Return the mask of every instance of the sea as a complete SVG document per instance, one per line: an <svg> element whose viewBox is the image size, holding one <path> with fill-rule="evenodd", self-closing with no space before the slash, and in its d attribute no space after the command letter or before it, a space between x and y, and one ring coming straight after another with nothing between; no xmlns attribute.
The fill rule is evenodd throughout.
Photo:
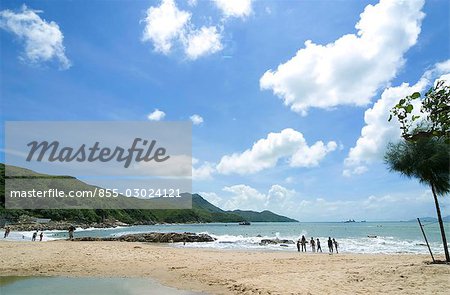
<svg viewBox="0 0 450 295"><path fill-rule="evenodd" d="M75 237L106 237L149 232L181 232L204 233L216 238L215 242L189 243L172 243L171 247L184 247L207 248L230 250L275 251L296 251L296 245L287 243L265 245L261 244L261 239L276 239L297 241L303 234L308 240L320 238L323 252L328 252L327 241L329 236L338 242L340 252L344 253L429 254L423 235L417 222L300 222L290 223L256 222L249 225L243 225L228 223L182 224L168 224L146 225L100 229L91 228L87 229L76 228ZM443 254L443 249L438 222L424 222L423 227L433 254ZM43 241L66 239L68 235L67 231L45 231ZM13 232L8 236L8 240L31 241L32 232ZM446 222L444 228L450 241L450 223ZM0 231L1 239L4 233ZM307 251L311 251L310 246Z"/></svg>

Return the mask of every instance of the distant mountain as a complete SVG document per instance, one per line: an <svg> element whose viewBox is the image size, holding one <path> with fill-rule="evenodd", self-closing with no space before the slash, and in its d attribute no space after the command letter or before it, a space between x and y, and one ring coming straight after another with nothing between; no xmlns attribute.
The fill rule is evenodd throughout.
<svg viewBox="0 0 450 295"><path fill-rule="evenodd" d="M251 211L236 210L232 211L227 211L229 212L240 216L247 221L254 222L297 222L299 221L284 216L278 215L270 211L266 210L259 212Z"/></svg>
<svg viewBox="0 0 450 295"><path fill-rule="evenodd" d="M45 218L49 218L55 221L70 221L76 223L88 223L101 222L107 219L114 219L129 224L164 223L182 223L239 222L243 221L258 222L288 222L297 221L287 217L281 216L266 210L261 212L236 210L234 211L225 211L213 205L203 198L198 194L181 194L183 198L192 197L192 209L50 209L25 209L27 210L18 209L8 210L4 209L5 191L5 165L0 162L0 219L4 218L12 220L17 220L20 216L25 215L32 217ZM63 176L55 176L40 174L30 170L18 167L11 166L14 175L27 175L27 177L33 177L57 179L60 178L70 179L70 189L87 190L95 190L94 186L85 183L73 177ZM130 200L123 196L119 196L121 202L125 203ZM42 182L40 189L46 189L46 182Z"/></svg>

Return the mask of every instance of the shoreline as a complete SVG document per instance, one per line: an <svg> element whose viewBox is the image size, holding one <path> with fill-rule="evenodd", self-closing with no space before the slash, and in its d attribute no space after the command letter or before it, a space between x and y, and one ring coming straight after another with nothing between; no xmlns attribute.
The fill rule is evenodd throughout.
<svg viewBox="0 0 450 295"><path fill-rule="evenodd" d="M14 242L0 243L1 258L0 276L54 276L77 277L122 277L153 278L164 285L186 290L216 294L267 294L304 293L316 294L339 293L372 294L386 292L409 294L429 293L444 294L450 287L450 265L428 264L431 259L428 255L416 254L387 255L383 254L351 254L319 255L311 253L255 251L245 250L227 250L172 247L165 245L134 242L74 242L58 240L44 243L30 243Z"/></svg>

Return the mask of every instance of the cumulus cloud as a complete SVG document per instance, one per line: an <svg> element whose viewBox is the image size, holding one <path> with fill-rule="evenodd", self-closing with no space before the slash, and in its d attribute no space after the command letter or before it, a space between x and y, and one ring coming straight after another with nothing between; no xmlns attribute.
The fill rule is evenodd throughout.
<svg viewBox="0 0 450 295"><path fill-rule="evenodd" d="M194 159L193 163L192 172L192 179L196 181L207 180L213 179L212 178L213 172L214 174L216 170L214 164L209 162L205 162L200 165L196 165L198 164L198 159Z"/></svg>
<svg viewBox="0 0 450 295"><path fill-rule="evenodd" d="M221 36L216 27L214 25L209 27L202 27L200 30L194 31L187 35L186 39L185 52L188 58L194 60L202 56L212 54L219 51L223 49L221 41Z"/></svg>
<svg viewBox="0 0 450 295"><path fill-rule="evenodd" d="M227 210L243 209L246 210L255 210L259 211L264 210L272 210L280 212L288 209L293 205L292 200L296 193L295 190L291 190L277 184L271 186L271 187L267 193L261 193L256 189L247 185L239 184L240 185L227 186L223 188L223 191L231 194L223 203L223 207Z"/></svg>
<svg viewBox="0 0 450 295"><path fill-rule="evenodd" d="M247 17L251 14L252 10L252 0L214 0L214 2L224 15L226 17L232 17L243 18Z"/></svg>
<svg viewBox="0 0 450 295"><path fill-rule="evenodd" d="M318 166L320 161L329 153L333 151L337 148L337 143L333 141L329 142L325 144L320 140L311 146L303 145L292 155L291 162L291 166L296 167L309 167Z"/></svg>
<svg viewBox="0 0 450 295"><path fill-rule="evenodd" d="M166 115L165 112L162 111L158 109L155 109L152 113L148 114L147 118L152 121L159 121L163 119L164 119L165 115Z"/></svg>
<svg viewBox="0 0 450 295"><path fill-rule="evenodd" d="M195 115L190 116L190 119L194 125L199 125L204 122L203 118L199 115L197 114L193 114Z"/></svg>
<svg viewBox="0 0 450 295"><path fill-rule="evenodd" d="M191 22L192 15L189 11L185 11L178 8L174 0L162 0L160 6L153 6L148 9L144 20L145 26L142 38L143 42L149 41L153 43L155 51L167 55L172 52L173 47L177 46L181 46L185 54L189 59L194 60L202 56L208 55L222 50L221 35L217 28L214 26L207 27L203 26L198 30Z"/></svg>
<svg viewBox="0 0 450 295"><path fill-rule="evenodd" d="M24 42L24 53L23 60L36 64L53 60L58 60L61 69L66 69L70 68L71 64L70 60L66 57L63 42L64 37L57 23L53 21L47 22L38 15L42 11L33 10L23 5L18 13L8 10L0 11L0 28L1 28L15 35Z"/></svg>
<svg viewBox="0 0 450 295"><path fill-rule="evenodd" d="M243 210L249 209L258 210L265 204L266 200L266 196L254 188L243 184L239 184L241 185L236 185L224 187L223 191L231 193L232 197L224 204L224 208L228 210L241 209L245 209Z"/></svg>
<svg viewBox="0 0 450 295"><path fill-rule="evenodd" d="M367 165L382 159L388 142L394 142L400 139L401 132L399 123L395 118L390 122L388 122L389 112L396 104L401 99L415 92L423 92L432 82L435 77L450 72L450 60L447 61L436 64L433 69L426 71L416 84L412 85L405 83L395 87L390 87L384 90L377 102L370 108L365 111L364 120L366 125L361 129L361 134L357 141L355 146L351 148L349 153L344 163L345 168L343 172L343 176L350 176L354 174L362 174L368 170ZM420 105L420 101L413 101L414 108L412 112L419 116ZM445 75L437 79L445 78Z"/></svg>
<svg viewBox="0 0 450 295"><path fill-rule="evenodd" d="M409 48L415 44L421 29L421 22L424 16L421 10L425 1L421 0L399 1L381 0L377 5L368 5L360 16L360 20L356 25L357 33L345 35L333 42L325 45L314 44L311 40L305 41L305 47L299 50L295 56L286 62L279 65L277 69L267 71L260 79L260 88L272 90L274 94L280 97L293 111L306 115L308 109L312 107L319 108L330 108L340 105L355 105L360 106L367 105L380 87L387 84L394 77L405 61L403 55Z"/></svg>
<svg viewBox="0 0 450 295"><path fill-rule="evenodd" d="M287 158L291 167L310 167L317 166L322 159L330 152L336 149L337 145L333 140L325 144L319 141L309 147L302 133L290 128L287 128L278 133L269 133L267 137L259 140L253 144L252 148L248 149L241 153L235 153L231 155L226 155L222 157L217 167L218 172L225 174L229 174L233 173L242 174L255 173L268 168L274 167L281 158Z"/></svg>
<svg viewBox="0 0 450 295"><path fill-rule="evenodd" d="M214 205L220 207L222 204L222 200L224 200L220 197L214 192L199 192L199 196L200 195L204 198L209 202Z"/></svg>
<svg viewBox="0 0 450 295"><path fill-rule="evenodd" d="M160 7L152 7L148 8L145 19L144 20L146 25L143 33L142 40L145 41L150 41L154 44L155 51L167 54L171 51L174 41L178 40L182 36L191 17L191 13L185 11L179 10L174 1L175 0L162 0Z"/></svg>

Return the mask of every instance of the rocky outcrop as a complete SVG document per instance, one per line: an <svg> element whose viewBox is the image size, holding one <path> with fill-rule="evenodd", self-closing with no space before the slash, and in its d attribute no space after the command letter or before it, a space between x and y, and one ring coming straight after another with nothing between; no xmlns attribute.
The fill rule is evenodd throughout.
<svg viewBox="0 0 450 295"><path fill-rule="evenodd" d="M278 244L294 244L296 243L292 240L282 239L275 238L277 239L262 239L260 243L260 245Z"/></svg>
<svg viewBox="0 0 450 295"><path fill-rule="evenodd" d="M75 238L74 241L113 241L136 242L164 243L189 242L213 242L215 239L210 236L206 234L199 234L186 232L184 233L168 233L150 232L152 233L132 234L124 235L116 237L85 237Z"/></svg>

